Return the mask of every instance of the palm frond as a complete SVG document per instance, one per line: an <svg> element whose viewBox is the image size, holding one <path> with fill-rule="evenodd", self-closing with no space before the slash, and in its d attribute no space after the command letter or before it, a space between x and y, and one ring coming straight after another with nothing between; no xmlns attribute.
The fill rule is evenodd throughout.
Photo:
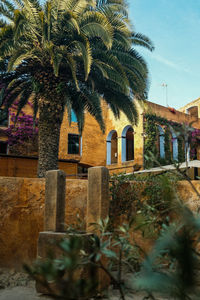
<svg viewBox="0 0 200 300"><path fill-rule="evenodd" d="M0 19L0 28L2 28L6 26L7 24L7 23L4 19Z"/></svg>
<svg viewBox="0 0 200 300"><path fill-rule="evenodd" d="M90 38L95 37L99 37L108 48L111 48L113 40L113 29L111 25L108 21L106 17L99 13L90 11L91 12L86 12L81 19L80 26L84 34Z"/></svg>
<svg viewBox="0 0 200 300"><path fill-rule="evenodd" d="M1 0L1 2L10 12L14 12L14 11L16 8L11 1L7 0Z"/></svg>
<svg viewBox="0 0 200 300"><path fill-rule="evenodd" d="M81 52L81 56L83 60L84 64L85 75L85 79L86 81L90 72L92 61L92 53L88 39L83 36L82 37L83 42L81 41L74 41L74 43L73 43Z"/></svg>
<svg viewBox="0 0 200 300"><path fill-rule="evenodd" d="M68 118L69 126L71 126L71 120L72 104L72 100L70 94L66 88L65 91L63 93L64 95L65 107L67 110L67 114Z"/></svg>
<svg viewBox="0 0 200 300"><path fill-rule="evenodd" d="M13 22L14 15L13 12L4 5L1 3L0 4L0 15L2 15L5 19L6 17L9 21Z"/></svg>
<svg viewBox="0 0 200 300"><path fill-rule="evenodd" d="M50 0L41 5L39 0L2 0L0 7L0 12L2 16L0 20L0 58L5 64L0 75L0 80L5 86L4 102L8 108L17 97L21 97L19 109L26 103L25 98L31 95L35 108L34 114L37 114L38 102L41 97L49 101L60 101L61 111L65 110L63 105L67 107L69 122L71 122L71 109L73 109L77 117L80 131L82 130L84 121L84 110L88 111L98 122L104 131L104 125L101 108L101 96L108 103L115 117L119 118L122 111L132 124L138 119L135 105L129 96L131 91L138 99L145 98L148 88L148 70L146 62L133 47L139 45L153 51L153 44L147 37L138 33L132 33L132 27L129 20L126 1L122 0Z"/></svg>
<svg viewBox="0 0 200 300"><path fill-rule="evenodd" d="M76 62L72 56L73 55L67 55L66 57L69 67L71 71L72 77L76 86L76 89L79 90L79 87L77 77L77 66Z"/></svg>
<svg viewBox="0 0 200 300"><path fill-rule="evenodd" d="M16 5L19 9L23 9L24 6L23 1L24 0L12 0Z"/></svg>
<svg viewBox="0 0 200 300"><path fill-rule="evenodd" d="M132 43L135 45L141 46L146 48L151 51L153 51L155 48L151 40L146 36L140 33L132 33Z"/></svg>
<svg viewBox="0 0 200 300"><path fill-rule="evenodd" d="M35 123L35 121L37 116L38 110L38 104L40 96L38 93L34 92L33 92L32 96L33 110L33 119ZM35 125L35 124L36 123L32 124Z"/></svg>
<svg viewBox="0 0 200 300"><path fill-rule="evenodd" d="M31 82L27 81L23 88L23 91L21 92L19 102L17 108L17 112L15 117L15 121L16 121L20 113L24 107L27 103L32 93L32 87Z"/></svg>

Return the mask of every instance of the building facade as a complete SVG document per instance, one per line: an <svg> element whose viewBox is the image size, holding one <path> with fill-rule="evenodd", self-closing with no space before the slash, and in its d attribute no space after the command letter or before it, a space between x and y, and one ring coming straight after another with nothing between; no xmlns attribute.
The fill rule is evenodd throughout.
<svg viewBox="0 0 200 300"><path fill-rule="evenodd" d="M176 129L184 124L188 125L192 123L192 125L197 131L197 136L200 129L200 121L199 117L200 105L200 99L197 99L179 110L159 105L148 101L140 102L136 102L138 113L138 124L133 126L128 120L125 115L121 112L120 119L116 119L106 103L102 100L102 107L106 130L102 132L96 120L86 112L84 129L80 137L75 116L72 111L72 121L70 126L68 120L67 113L65 113L61 129L59 155L59 160L62 161L75 164L78 166L72 170L81 173L86 172L88 167L97 166L107 166L111 173L119 173L123 172L130 173L137 170L146 168L145 161L145 156L147 148L154 148L157 158L161 163L179 160L181 152L180 148L181 146L184 157L184 153L186 145L180 143ZM7 137L3 129L11 125L10 119L1 124L0 139L0 149L1 155L9 155L9 147L7 147ZM153 136L153 132L149 131L148 124L149 119L153 120L152 122L155 131L154 140L151 141L152 147L148 145L149 139L149 135ZM199 158L199 147L195 144L195 158ZM29 106L24 109L31 113Z"/></svg>

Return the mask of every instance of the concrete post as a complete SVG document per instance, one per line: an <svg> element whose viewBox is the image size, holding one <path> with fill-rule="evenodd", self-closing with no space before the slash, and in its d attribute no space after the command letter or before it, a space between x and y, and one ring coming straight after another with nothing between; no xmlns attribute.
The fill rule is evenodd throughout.
<svg viewBox="0 0 200 300"><path fill-rule="evenodd" d="M60 232L64 231L65 213L65 199L66 179L66 175L64 171L58 170L47 171L46 174L45 199L45 203L44 226L44 231L49 231Z"/></svg>
<svg viewBox="0 0 200 300"><path fill-rule="evenodd" d="M104 219L108 216L109 212L109 172L107 168L105 167L93 167L88 169L88 189L87 206L86 227L87 232L91 232L92 230L92 226L90 226L90 223L96 223L100 219Z"/></svg>

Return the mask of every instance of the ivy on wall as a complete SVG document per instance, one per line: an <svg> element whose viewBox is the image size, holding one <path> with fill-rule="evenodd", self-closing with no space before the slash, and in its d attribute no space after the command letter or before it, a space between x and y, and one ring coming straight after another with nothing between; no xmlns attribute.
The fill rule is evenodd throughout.
<svg viewBox="0 0 200 300"><path fill-rule="evenodd" d="M164 137L165 139L165 146L164 144L165 150L165 160L167 164L173 163L172 162L173 159L172 156L171 146L172 138L170 130L168 126L166 126L165 131Z"/></svg>
<svg viewBox="0 0 200 300"><path fill-rule="evenodd" d="M153 154L157 159L158 154L157 145L156 147L157 138L159 134L157 126L155 120L154 122L154 117L153 115L144 116L146 121L145 124L145 131L146 135L144 143L144 158L145 166L146 168L150 168L154 166L154 162L146 159L146 154L147 156L149 152L153 153Z"/></svg>
<svg viewBox="0 0 200 300"><path fill-rule="evenodd" d="M155 161L149 160L147 159L148 153L152 153L156 160L163 165L169 164L173 162L172 145L172 139L171 128L173 128L175 132L181 132L182 125L178 123L168 120L162 117L158 116L154 114L145 114L145 131L146 135L144 143L144 150L145 158L144 162L145 164L145 168L149 168L157 166ZM161 158L158 150L159 144L159 134L158 125L162 126L164 130L164 136L165 142L164 146L165 152L165 158ZM178 161L181 162L185 161L185 154L184 139L180 134L177 139L178 141ZM200 131L199 130L197 135L200 135ZM195 136L194 139L195 141Z"/></svg>
<svg viewBox="0 0 200 300"><path fill-rule="evenodd" d="M185 152L184 141L183 137L179 136L178 139L178 161L180 162L184 162L185 160Z"/></svg>

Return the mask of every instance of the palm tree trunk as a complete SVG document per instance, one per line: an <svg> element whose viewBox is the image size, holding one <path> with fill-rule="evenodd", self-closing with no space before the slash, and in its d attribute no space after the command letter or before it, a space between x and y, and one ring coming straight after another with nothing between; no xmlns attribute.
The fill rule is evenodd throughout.
<svg viewBox="0 0 200 300"><path fill-rule="evenodd" d="M48 104L47 105L43 103L43 106L39 105L39 120L38 124L39 132L38 147L39 147L38 151L39 155L38 164L38 177L45 177L46 171L51 170L58 170L58 160L59 146L60 130L62 122L63 116L63 111L60 109L58 109L55 104L53 107Z"/></svg>

